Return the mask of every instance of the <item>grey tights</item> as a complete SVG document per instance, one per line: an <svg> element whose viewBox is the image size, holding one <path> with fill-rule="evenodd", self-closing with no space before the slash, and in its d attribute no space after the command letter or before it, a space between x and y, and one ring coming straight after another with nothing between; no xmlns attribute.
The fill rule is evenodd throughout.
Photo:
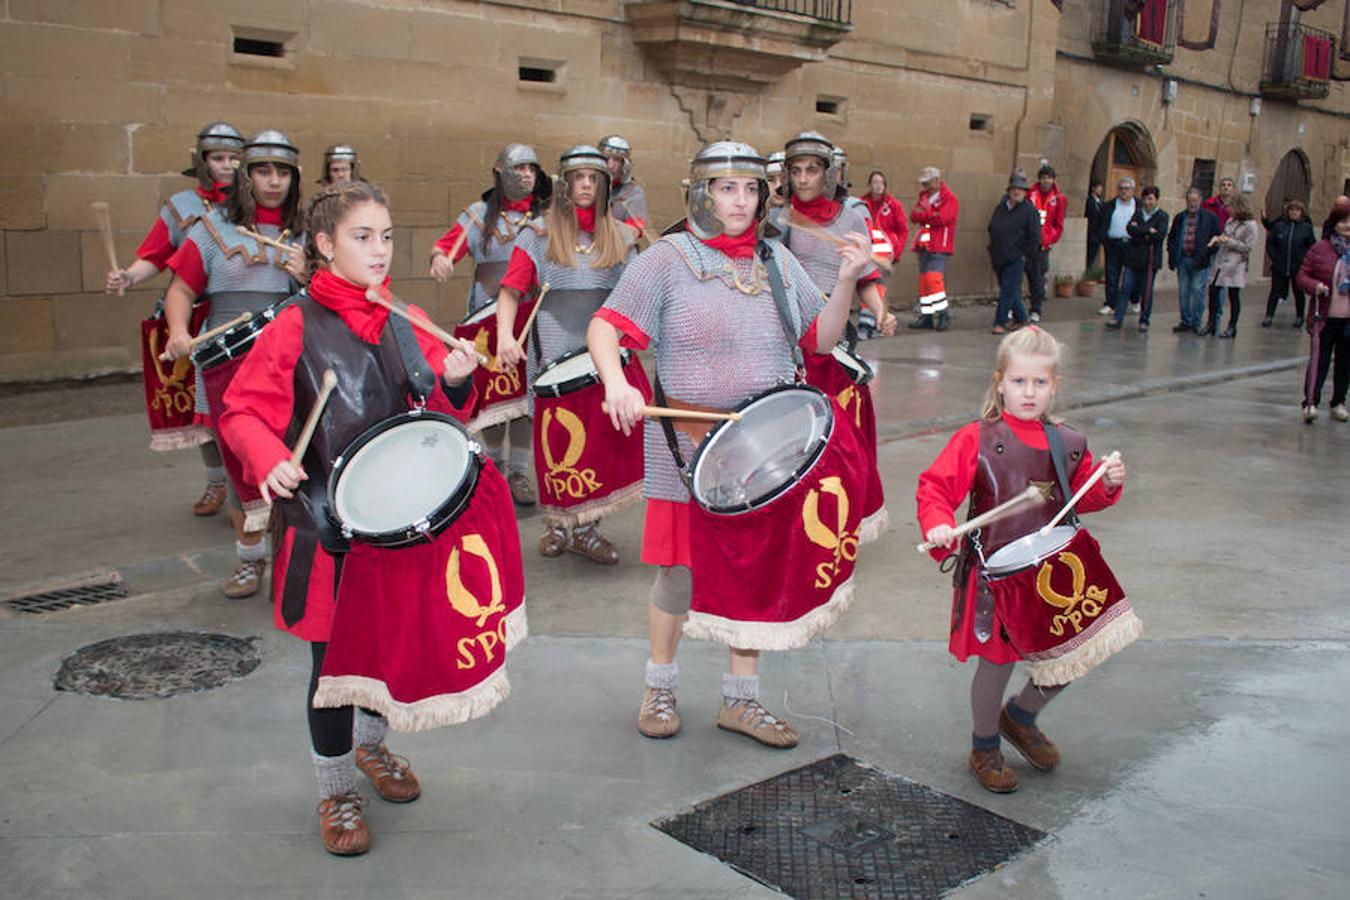
<svg viewBox="0 0 1350 900"><path fill-rule="evenodd" d="M972 682L970 695L974 736L990 737L998 734L998 720L1004 701L1004 695L1016 663L998 665L980 658ZM1022 711L1035 715L1062 690L1064 686L1036 687L1029 678L1014 702Z"/></svg>

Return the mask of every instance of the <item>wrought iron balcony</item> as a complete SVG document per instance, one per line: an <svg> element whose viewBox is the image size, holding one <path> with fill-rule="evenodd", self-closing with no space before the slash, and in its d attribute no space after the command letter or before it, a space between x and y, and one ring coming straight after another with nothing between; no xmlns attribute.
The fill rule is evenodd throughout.
<svg viewBox="0 0 1350 900"><path fill-rule="evenodd" d="M1271 23L1267 25L1260 93L1269 98L1297 101L1301 99L1318 99L1328 96L1335 48L1335 37L1329 32L1297 24Z"/></svg>
<svg viewBox="0 0 1350 900"><path fill-rule="evenodd" d="M634 40L674 84L702 89L752 92L775 83L787 73L806 63L824 61L830 48L851 33L851 0L637 0L624 4L625 13L634 30Z"/></svg>
<svg viewBox="0 0 1350 900"><path fill-rule="evenodd" d="M1100 60L1129 65L1163 65L1171 63L1175 55L1177 12L1179 5L1175 0L1092 0L1093 6L1091 43L1094 54Z"/></svg>

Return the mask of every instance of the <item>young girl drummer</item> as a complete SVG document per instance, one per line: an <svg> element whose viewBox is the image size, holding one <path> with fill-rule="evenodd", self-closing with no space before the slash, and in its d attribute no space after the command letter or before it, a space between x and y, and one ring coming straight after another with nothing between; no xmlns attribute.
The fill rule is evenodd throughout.
<svg viewBox="0 0 1350 900"><path fill-rule="evenodd" d="M351 555L330 555L321 543L323 493L335 456L370 426L406 410L411 383L387 309L366 301L367 288L387 285L392 256L392 225L386 199L377 187L364 182L344 182L321 191L309 205L306 255L314 273L308 286L266 328L230 386L219 424L224 438L241 456L247 478L281 501L273 508L277 557L273 578L276 625L311 644L313 666L306 706L320 796L320 830L325 849L339 856L364 853L370 842L363 816L364 800L357 791L356 770L366 774L383 800L408 803L420 795L420 787L406 759L391 754L383 742L389 726L385 718L351 706L315 709L313 702L333 627L338 592L370 576ZM448 349L419 330L413 330L419 351L445 388L429 392L426 408L463 417L469 409L473 383L468 380L477 362L470 345ZM311 410L325 367L337 372L339 386L327 401L302 466L292 465L288 443ZM400 549L391 555L405 566L426 558Z"/></svg>
<svg viewBox="0 0 1350 900"><path fill-rule="evenodd" d="M1076 492L1091 476L1095 467L1082 435L1049 419L1059 382L1060 344L1047 332L1034 325L1005 337L999 345L993 378L984 403L981 420L959 428L931 466L919 476L917 492L919 525L927 541L935 546L933 557L942 561L955 552L955 511L969 498L972 517L1035 484L1051 501L993 523L980 530L981 547L986 558L1000 547L1047 524L1064 503L1051 454L1048 431L1055 428L1063 445L1070 490ZM1002 702L1019 655L1008 639L986 590L979 590L979 563L969 537L962 542L955 569L952 627L948 650L959 660L979 658L970 691L973 728L969 767L983 788L1003 794L1017 789L1018 777L1004 762L999 743L1001 734L1038 770L1049 771L1060 762L1057 748L1036 725L1037 714L1063 687L1038 687L1029 680L1015 698ZM1107 508L1118 500L1127 474L1123 460L1109 459L1103 476L1075 506L1079 513Z"/></svg>

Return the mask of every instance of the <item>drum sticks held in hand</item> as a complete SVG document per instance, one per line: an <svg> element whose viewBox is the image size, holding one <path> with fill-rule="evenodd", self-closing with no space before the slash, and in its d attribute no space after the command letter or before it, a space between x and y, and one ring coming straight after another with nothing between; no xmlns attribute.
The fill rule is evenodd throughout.
<svg viewBox="0 0 1350 900"><path fill-rule="evenodd" d="M320 417L337 382L336 373L331 369L326 369L323 374L320 391L311 409L289 458L290 465L299 467L315 431ZM261 531L266 527L272 500L268 495L268 486L264 483L259 486L266 507L249 511L245 518L244 531L249 532Z"/></svg>
<svg viewBox="0 0 1350 900"><path fill-rule="evenodd" d="M189 353L201 344L207 342L237 326L246 322L250 319L252 314L243 312L234 318L216 327L190 338L188 349ZM159 359L166 362L171 361L171 357L165 352L160 354Z"/></svg>
<svg viewBox="0 0 1350 900"><path fill-rule="evenodd" d="M91 207L98 222L110 266L113 271L119 271L120 267L117 261L110 215L110 207L107 202L99 201L91 203ZM125 289L119 285L117 292L119 297L124 296Z"/></svg>
<svg viewBox="0 0 1350 900"><path fill-rule="evenodd" d="M1049 523L1042 527L1039 532L1042 536L1047 535L1076 505L1092 486L1104 476L1107 465L1112 462L1120 459L1120 451L1114 451L1104 458L1089 478Z"/></svg>
<svg viewBox="0 0 1350 900"><path fill-rule="evenodd" d="M535 318L545 297L551 288L549 282L544 282L540 287L540 292L520 333L517 337L517 343L523 345L532 326Z"/></svg>
<svg viewBox="0 0 1350 900"><path fill-rule="evenodd" d="M437 338L451 348L464 349L470 347L480 366L491 368L492 361L472 347L470 343L459 339L422 316L415 313L404 303L391 295L389 300L385 299L376 288L369 288L366 293L366 299L370 302L384 307L392 313L400 316L425 332Z"/></svg>
<svg viewBox="0 0 1350 900"><path fill-rule="evenodd" d="M1022 493L974 518L953 528L953 538L959 538L969 532L1016 512L1020 507L1028 503L1037 503L1044 502L1046 498L1042 492L1034 486L1028 486ZM934 549L937 545L925 541L915 546L917 551L924 552Z"/></svg>
<svg viewBox="0 0 1350 900"><path fill-rule="evenodd" d="M643 417L658 417L681 418L705 421L740 421L743 417L738 413L732 412L726 413L678 409L674 408L648 405L643 407L642 412ZM610 408L608 403L602 403L602 410L608 414Z"/></svg>

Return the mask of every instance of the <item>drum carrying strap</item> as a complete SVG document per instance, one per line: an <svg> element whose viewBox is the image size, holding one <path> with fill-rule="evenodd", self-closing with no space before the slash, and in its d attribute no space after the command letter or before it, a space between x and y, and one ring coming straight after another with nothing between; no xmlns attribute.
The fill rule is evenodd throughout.
<svg viewBox="0 0 1350 900"><path fill-rule="evenodd" d="M662 416L659 420L670 451L674 460L677 474L686 489L692 494L690 477L685 460L679 447L678 440L674 426L670 417ZM653 380L653 395L657 404L663 406L669 405L658 375Z"/></svg>
<svg viewBox="0 0 1350 900"><path fill-rule="evenodd" d="M782 328L797 369L801 370L804 365L803 355L793 325L784 281L770 242L760 240L757 246L757 250L767 272L772 294Z"/></svg>
<svg viewBox="0 0 1350 900"><path fill-rule="evenodd" d="M1057 478L1066 503L1073 496L1067 471L1066 452L1057 426L1051 423L1042 422L1043 427L1047 440ZM1077 525L1079 521L1076 511L1071 511L1066 518L1067 523L1071 525Z"/></svg>
<svg viewBox="0 0 1350 900"><path fill-rule="evenodd" d="M410 323L401 317L391 315L388 321L401 359L407 373L412 394L418 405L424 405L436 387L436 376L417 342Z"/></svg>

